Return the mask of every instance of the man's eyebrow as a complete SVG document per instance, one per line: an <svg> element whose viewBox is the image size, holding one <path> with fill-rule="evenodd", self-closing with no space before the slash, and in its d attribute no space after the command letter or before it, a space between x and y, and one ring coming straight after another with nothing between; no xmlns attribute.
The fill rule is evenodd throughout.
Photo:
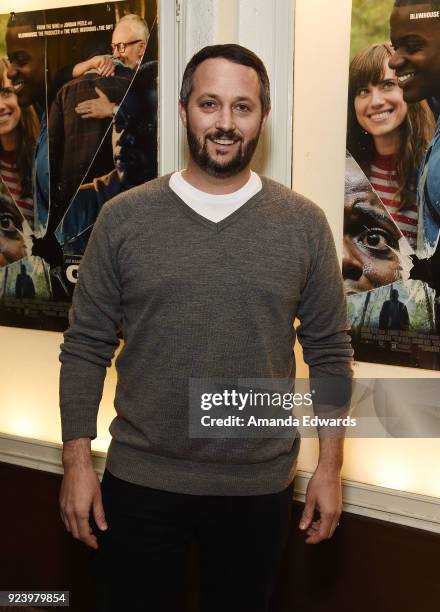
<svg viewBox="0 0 440 612"><path fill-rule="evenodd" d="M220 99L219 98L219 95L212 93L206 92L197 97L198 101L199 100L206 97L212 98L216 100ZM232 101L236 102L243 101L250 103L254 102L253 101L252 99L246 96L238 96Z"/></svg>
<svg viewBox="0 0 440 612"><path fill-rule="evenodd" d="M415 42L424 41L423 37L416 33L412 33L400 37L400 38L395 39L391 39L391 43L393 47L400 44L400 45L412 42Z"/></svg>
<svg viewBox="0 0 440 612"><path fill-rule="evenodd" d="M392 220L387 214L384 209L383 212L379 209L374 208L371 204L364 201L354 202L353 210L374 221L383 224L387 224L394 231L398 232L398 228Z"/></svg>

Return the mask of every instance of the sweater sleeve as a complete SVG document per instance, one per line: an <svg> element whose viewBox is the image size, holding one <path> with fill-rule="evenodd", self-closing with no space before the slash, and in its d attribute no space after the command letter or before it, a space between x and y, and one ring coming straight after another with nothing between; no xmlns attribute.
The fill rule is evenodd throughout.
<svg viewBox="0 0 440 612"><path fill-rule="evenodd" d="M83 258L80 265L78 282L75 288L69 319L70 326L64 335L64 341L61 347L60 404L63 441L81 437L95 438L97 434L96 422L99 405L101 399L106 369L110 364L119 341L117 337L117 331L121 321L121 291L117 268L117 253L112 244L111 238L115 231L116 223L112 223L110 209L104 207L96 222Z"/></svg>
<svg viewBox="0 0 440 612"><path fill-rule="evenodd" d="M348 333L346 302L341 273L331 230L322 210L316 208L318 217L313 220L314 231L310 241L311 262L306 282L302 293L297 315L300 321L300 325L297 331L299 340L303 348L304 358L310 369L310 378L351 377L351 363L353 354Z"/></svg>

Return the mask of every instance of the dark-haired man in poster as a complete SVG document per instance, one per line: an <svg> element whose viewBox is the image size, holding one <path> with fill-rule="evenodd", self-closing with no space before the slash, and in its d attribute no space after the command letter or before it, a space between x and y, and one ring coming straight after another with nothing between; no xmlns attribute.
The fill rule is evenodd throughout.
<svg viewBox="0 0 440 612"><path fill-rule="evenodd" d="M49 170L47 124L47 104L50 93L50 82L46 73L46 45L44 37L29 36L37 31L38 26L45 24L44 11L35 11L27 13L11 14L7 25L6 42L8 57L10 64L7 75L12 82L18 99L19 105L23 108L33 105L40 119L40 133L36 144L33 178L33 192L36 210L34 233L38 238L44 235L49 212Z"/></svg>
<svg viewBox="0 0 440 612"><path fill-rule="evenodd" d="M391 39L394 49L394 54L390 60L390 67L396 71L399 85L402 89L405 101L409 103L425 99L434 100L434 106L440 99L440 0L396 0L390 19ZM438 242L440 229L440 119L438 119L435 133L427 152L419 173L418 190L419 223L418 230L418 255L431 256ZM440 294L436 290L435 305L435 320L436 332L440 334ZM411 278L418 278L417 271L413 270Z"/></svg>
<svg viewBox="0 0 440 612"><path fill-rule="evenodd" d="M157 62L150 62L140 68L114 118L112 129L113 169L108 174L96 178L90 183L82 185L75 196L55 233L57 238L63 249L64 254L83 254L94 223L104 203L119 193L156 177L157 171Z"/></svg>
<svg viewBox="0 0 440 612"><path fill-rule="evenodd" d="M119 105L125 95L134 75L133 71L123 66L116 66L113 77L103 77L94 70L88 71L82 76L68 82L59 90L50 109L49 120L49 132L51 181L51 215L57 211L58 223L62 217L72 198L86 176L93 161L93 168L99 176L109 171L113 165L110 137L105 138L111 119L92 118L86 121L76 112L77 105L91 98L100 99L96 89Z"/></svg>
<svg viewBox="0 0 440 612"><path fill-rule="evenodd" d="M427 99L440 99L440 0L396 0L390 21L391 29L391 38L395 53L390 60L390 67L396 71L399 86L402 88L405 101L409 103ZM418 187L419 217L419 251L426 245L431 251L437 242L440 226L440 123L437 122L436 132L428 150L420 172Z"/></svg>
<svg viewBox="0 0 440 612"><path fill-rule="evenodd" d="M391 289L390 294L390 299L384 302L379 317L379 329L384 330L390 330L405 331L409 329L409 324L410 324L408 311L405 305L399 301L399 293L397 289Z"/></svg>

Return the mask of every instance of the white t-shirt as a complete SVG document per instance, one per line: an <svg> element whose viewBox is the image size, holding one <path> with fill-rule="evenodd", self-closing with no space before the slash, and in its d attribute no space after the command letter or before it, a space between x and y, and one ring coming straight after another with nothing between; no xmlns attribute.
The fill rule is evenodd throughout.
<svg viewBox="0 0 440 612"><path fill-rule="evenodd" d="M213 222L217 223L230 215L242 206L252 197L262 189L262 183L260 177L255 172L251 171L251 175L247 183L237 191L231 193L220 195L215 195L206 193L192 186L182 177L182 173L179 171L172 174L169 181L169 186L185 203L197 213Z"/></svg>

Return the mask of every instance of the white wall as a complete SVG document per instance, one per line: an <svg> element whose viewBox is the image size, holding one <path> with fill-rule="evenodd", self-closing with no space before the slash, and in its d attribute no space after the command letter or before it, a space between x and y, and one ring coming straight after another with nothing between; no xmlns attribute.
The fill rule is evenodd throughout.
<svg viewBox="0 0 440 612"><path fill-rule="evenodd" d="M295 21L296 29L294 132L293 163L294 188L317 202L326 212L335 235L337 247L342 244L342 214L344 167L346 98L351 1L343 0L333 3L326 0L297 0ZM58 349L62 334L0 327L0 344L3 354L0 390L0 431L55 442L59 441L58 390ZM344 477L351 480L440 497L440 446L437 440L347 440ZM261 26L261 0L254 0L256 19L263 31L252 27L252 0L224 0L210 1L191 0L193 13L211 1L215 23L208 28L213 38L211 42L244 41L255 50L262 49L262 55L267 52L267 33L276 21L275 3L287 0L265 0L266 5L272 5L270 21ZM112 400L116 379L112 369L108 375L99 420L99 436L92 446L99 451L105 449L108 442L107 425L113 415ZM90 4L93 0L14 0L0 0L0 12L67 6L71 4ZM398 376L429 375L433 373L416 372L403 368L391 368L362 364L357 367L357 376ZM313 442L304 440L300 466L303 470L312 470L316 461L316 446ZM300 363L299 374L306 370ZM199 37L203 37L199 24ZM173 4L175 0L163 0ZM274 145L281 146L277 139Z"/></svg>

